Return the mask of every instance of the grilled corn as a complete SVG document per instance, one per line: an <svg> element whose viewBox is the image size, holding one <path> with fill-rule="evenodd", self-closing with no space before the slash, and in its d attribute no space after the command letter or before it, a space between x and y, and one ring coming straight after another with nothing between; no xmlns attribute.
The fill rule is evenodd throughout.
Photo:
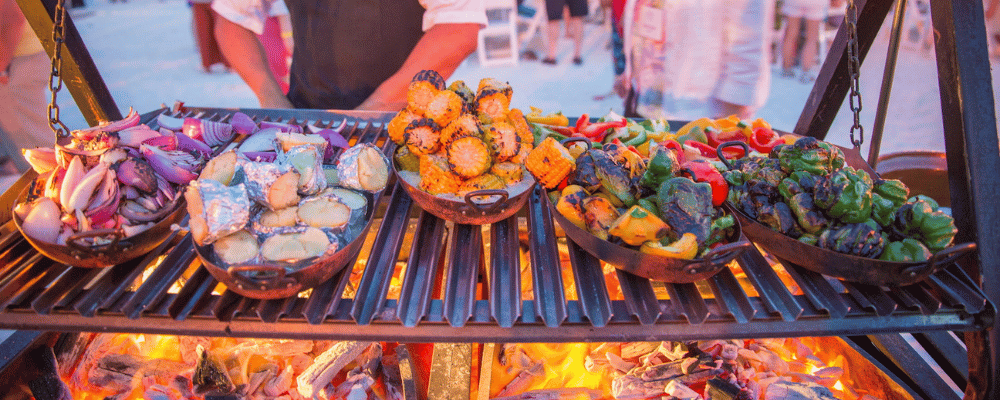
<svg viewBox="0 0 1000 400"><path fill-rule="evenodd" d="M521 181L523 178L523 168L522 164L511 162L500 162L493 165L490 172L503 180L507 185L511 185Z"/></svg>
<svg viewBox="0 0 1000 400"><path fill-rule="evenodd" d="M513 126L505 122L498 122L485 127L485 135L490 144L492 152L497 160L502 161L506 161L517 155L520 150L520 138L517 134Z"/></svg>
<svg viewBox="0 0 1000 400"><path fill-rule="evenodd" d="M485 78L481 79L477 88L477 94L487 89L499 91L501 93L507 98L509 105L509 102L512 97L512 87L506 82L502 82L494 78Z"/></svg>
<svg viewBox="0 0 1000 400"><path fill-rule="evenodd" d="M426 112L431 102L440 90L435 87L433 83L422 80L414 80L409 84L406 95L407 99L407 108L419 115L423 116Z"/></svg>
<svg viewBox="0 0 1000 400"><path fill-rule="evenodd" d="M463 181L451 171L446 158L442 156L432 154L421 157L419 169L421 178L420 184L420 188L433 195L456 193Z"/></svg>
<svg viewBox="0 0 1000 400"><path fill-rule="evenodd" d="M573 170L575 166L575 160L566 148L552 137L548 137L534 149L526 157L524 165L544 187L551 189L557 187Z"/></svg>
<svg viewBox="0 0 1000 400"><path fill-rule="evenodd" d="M463 109L463 102L461 97L457 94L449 90L444 90L438 92L428 105L425 116L432 119L441 126L447 126L449 123L460 115Z"/></svg>
<svg viewBox="0 0 1000 400"><path fill-rule="evenodd" d="M453 172L457 175L463 178L473 178L489 171L492 164L492 160L490 156L490 152L486 145L480 138L472 136L468 136L453 140L447 148L447 153L449 165Z"/></svg>
<svg viewBox="0 0 1000 400"><path fill-rule="evenodd" d="M446 86L445 79L437 71L433 70L420 70L414 77L411 81L423 81L427 82L431 84L438 90L445 90Z"/></svg>
<svg viewBox="0 0 1000 400"><path fill-rule="evenodd" d="M469 136L482 137L482 128L478 120L472 114L462 114L441 130L440 142L446 146L456 139Z"/></svg>
<svg viewBox="0 0 1000 400"><path fill-rule="evenodd" d="M523 113L518 108L511 108L507 115L508 122L514 127L517 134L521 139L522 146L529 144L534 144L534 135Z"/></svg>
<svg viewBox="0 0 1000 400"><path fill-rule="evenodd" d="M404 137L405 143L411 152L419 156L434 153L440 148L440 129L439 125L429 118L421 118L413 121L404 129Z"/></svg>
<svg viewBox="0 0 1000 400"><path fill-rule="evenodd" d="M465 181L459 188L457 193L460 197L470 192L479 190L496 189L503 189L505 186L504 182L498 177L492 174L486 173Z"/></svg>
<svg viewBox="0 0 1000 400"><path fill-rule="evenodd" d="M447 88L459 95L463 101L463 113L475 114L476 112L475 94L462 80L453 81Z"/></svg>
<svg viewBox="0 0 1000 400"><path fill-rule="evenodd" d="M399 145L403 145L405 142L405 128L413 121L420 118L420 115L414 113L408 109L402 109L387 125L387 130L392 141Z"/></svg>

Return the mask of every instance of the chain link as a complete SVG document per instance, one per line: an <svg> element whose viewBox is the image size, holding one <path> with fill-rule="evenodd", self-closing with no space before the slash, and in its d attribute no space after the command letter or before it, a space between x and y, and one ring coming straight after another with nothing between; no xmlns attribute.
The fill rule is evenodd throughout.
<svg viewBox="0 0 1000 400"><path fill-rule="evenodd" d="M864 141L864 129L860 122L860 112L862 108L862 104L859 81L860 67L857 32L858 11L856 6L854 0L849 0L845 16L845 21L847 25L847 31L848 41L847 45L848 59L848 71L851 81L849 101L851 109L853 113L854 122L850 132L850 139L855 149L859 149ZM855 135L856 131L858 135L856 139Z"/></svg>
<svg viewBox="0 0 1000 400"><path fill-rule="evenodd" d="M61 52L65 39L65 28L66 10L64 6L64 0L57 0L54 14L52 40L54 44L54 48L51 65L51 70L49 84L51 95L50 102L48 106L49 125L52 131L56 134L56 139L69 136L68 130L64 123L59 118L60 111L57 102L57 93L62 89L63 81L61 74L62 62Z"/></svg>

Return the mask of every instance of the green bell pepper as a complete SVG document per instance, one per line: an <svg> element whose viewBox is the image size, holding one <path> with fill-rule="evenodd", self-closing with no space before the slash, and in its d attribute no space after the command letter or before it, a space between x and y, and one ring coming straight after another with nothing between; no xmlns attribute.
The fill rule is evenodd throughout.
<svg viewBox="0 0 1000 400"><path fill-rule="evenodd" d="M914 198L912 202L905 203L897 210L892 228L896 236L918 239L925 244L930 251L935 253L944 249L951 245L957 230L952 217L939 210L926 200Z"/></svg>
<svg viewBox="0 0 1000 400"><path fill-rule="evenodd" d="M789 173L795 171L805 171L814 174L825 174L843 167L844 163L843 153L835 146L812 137L804 137L797 140L794 144L782 147L778 155L778 159L782 169Z"/></svg>
<svg viewBox="0 0 1000 400"><path fill-rule="evenodd" d="M864 178L867 174L862 175L852 171L853 169L844 168L834 172L826 179L819 179L814 194L814 203L831 218L838 219L845 223L861 223L870 217L872 205L871 185Z"/></svg>
<svg viewBox="0 0 1000 400"><path fill-rule="evenodd" d="M640 180L640 185L652 189L657 189L665 181L674 177L674 175L679 168L679 164L674 152L665 148L657 147L657 149L647 164L647 168Z"/></svg>
<svg viewBox="0 0 1000 400"><path fill-rule="evenodd" d="M657 192L660 215L664 221L673 228L680 235L693 232L699 245L703 245L710 235L712 212L712 189L710 184L702 182L695 182L688 178L676 177L663 182Z"/></svg>
<svg viewBox="0 0 1000 400"><path fill-rule="evenodd" d="M724 243L729 235L730 230L735 224L735 218L731 215L726 215L712 220L709 238L705 241L704 250L709 251L709 247L716 243Z"/></svg>
<svg viewBox="0 0 1000 400"><path fill-rule="evenodd" d="M929 249L918 240L911 238L906 238L901 241L890 242L885 247L879 258L880 260L896 262L920 262L927 261L932 255Z"/></svg>
<svg viewBox="0 0 1000 400"><path fill-rule="evenodd" d="M637 205L650 212L654 214L654 215L658 215L658 208L654 202L656 196L648 196L650 197L643 198L637 201Z"/></svg>
<svg viewBox="0 0 1000 400"><path fill-rule="evenodd" d="M893 204L894 208L897 208L906 202L909 195L909 188L902 182L895 179L879 179L874 184L872 189L874 193L879 195L884 199L889 201Z"/></svg>
<svg viewBox="0 0 1000 400"><path fill-rule="evenodd" d="M873 190L872 197L872 201L871 216L880 226L885 227L889 226L893 223L898 206L891 200L884 197Z"/></svg>
<svg viewBox="0 0 1000 400"><path fill-rule="evenodd" d="M811 195L807 193L799 193L792 196L788 201L788 205L802 230L807 233L814 234L825 228L829 223L828 219L821 214L814 206Z"/></svg>
<svg viewBox="0 0 1000 400"><path fill-rule="evenodd" d="M762 204L757 210L757 215L756 219L761 223L780 233L784 234L793 238L797 238L801 236L803 232L799 227L789 205L783 202L777 202L772 204Z"/></svg>
<svg viewBox="0 0 1000 400"><path fill-rule="evenodd" d="M864 257L873 258L877 257L882 253L884 246L884 240L879 231L864 223L852 223L831 228L820 234L818 241L819 246L836 252Z"/></svg>

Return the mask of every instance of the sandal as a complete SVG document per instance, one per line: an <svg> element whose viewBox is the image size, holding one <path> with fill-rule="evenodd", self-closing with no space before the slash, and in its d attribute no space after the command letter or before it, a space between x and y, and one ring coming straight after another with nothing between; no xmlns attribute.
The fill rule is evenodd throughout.
<svg viewBox="0 0 1000 400"><path fill-rule="evenodd" d="M582 65L583 61L581 57L574 57L572 61L574 65Z"/></svg>
<svg viewBox="0 0 1000 400"><path fill-rule="evenodd" d="M557 63L555 59L546 57L541 61L543 64L554 65Z"/></svg>

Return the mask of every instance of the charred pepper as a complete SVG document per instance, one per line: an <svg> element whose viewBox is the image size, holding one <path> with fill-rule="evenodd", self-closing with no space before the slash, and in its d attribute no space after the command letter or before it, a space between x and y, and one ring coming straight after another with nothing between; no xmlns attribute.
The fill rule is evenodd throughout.
<svg viewBox="0 0 1000 400"><path fill-rule="evenodd" d="M870 178L866 179L867 173L857 171L850 167L846 167L837 170L829 175L829 179L821 179L814 192L814 203L827 214L830 218L834 218L846 223L858 223L863 222L871 216L872 200Z"/></svg>
<svg viewBox="0 0 1000 400"><path fill-rule="evenodd" d="M880 260L896 262L920 262L927 261L932 255L928 248L922 244L919 240L911 238L902 239L904 240L891 242L886 245L882 253L879 257Z"/></svg>
<svg viewBox="0 0 1000 400"><path fill-rule="evenodd" d="M795 171L804 171L814 174L825 174L843 167L845 160L842 152L835 146L812 137L801 137L794 144L781 147L778 158L782 169L789 173Z"/></svg>
<svg viewBox="0 0 1000 400"><path fill-rule="evenodd" d="M675 177L662 183L657 192L660 214L664 221L680 234L687 233L695 234L698 244L705 243L709 236L713 211L712 202L712 189L708 183L697 183L687 178Z"/></svg>
<svg viewBox="0 0 1000 400"><path fill-rule="evenodd" d="M909 188L902 182L895 179L879 179L874 182L872 189L873 193L879 195L884 199L889 200L893 205L895 209L904 204L909 196Z"/></svg>
<svg viewBox="0 0 1000 400"><path fill-rule="evenodd" d="M640 180L640 184L645 187L653 189L658 188L665 180L673 178L679 166L675 153L673 151L663 147L656 147L653 156L650 158L645 172Z"/></svg>
<svg viewBox="0 0 1000 400"><path fill-rule="evenodd" d="M883 252L884 242L882 235L875 229L864 223L852 223L831 228L821 233L817 243L820 247L844 254L849 254L864 257L873 258L877 257Z"/></svg>
<svg viewBox="0 0 1000 400"><path fill-rule="evenodd" d="M930 251L935 253L944 249L951 244L957 231L952 217L937 208L935 204L921 198L912 198L897 210L893 227L893 232L896 237L907 237L917 239L924 243Z"/></svg>
<svg viewBox="0 0 1000 400"><path fill-rule="evenodd" d="M704 182L710 184L712 191L712 205L717 207L722 205L728 197L729 185L719 171L709 162L705 160L692 160L682 165L682 171L686 169L694 175L691 178L697 182Z"/></svg>

